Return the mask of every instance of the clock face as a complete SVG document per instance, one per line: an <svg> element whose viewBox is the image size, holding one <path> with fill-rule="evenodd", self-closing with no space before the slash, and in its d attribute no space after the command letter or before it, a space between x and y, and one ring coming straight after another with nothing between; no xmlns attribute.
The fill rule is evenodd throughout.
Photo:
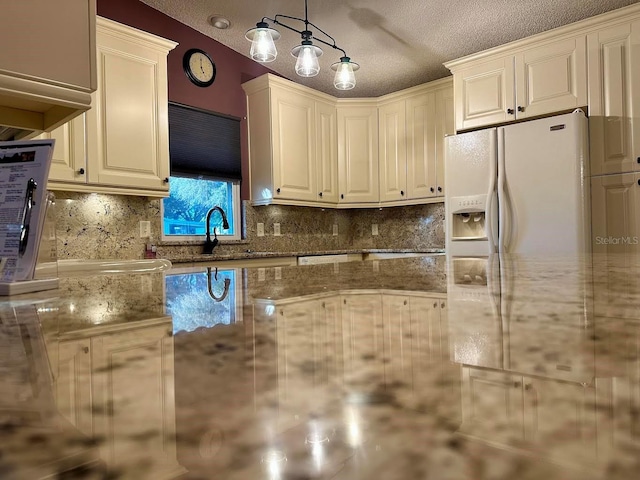
<svg viewBox="0 0 640 480"><path fill-rule="evenodd" d="M208 55L204 51L197 49L192 49L187 51L184 57L183 66L188 77L194 84L203 87L211 85L215 78L216 72L216 68L214 63Z"/></svg>

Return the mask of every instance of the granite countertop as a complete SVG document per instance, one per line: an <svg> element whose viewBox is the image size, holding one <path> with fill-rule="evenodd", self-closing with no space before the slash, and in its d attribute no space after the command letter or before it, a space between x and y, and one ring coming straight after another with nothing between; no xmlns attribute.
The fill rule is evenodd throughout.
<svg viewBox="0 0 640 480"><path fill-rule="evenodd" d="M476 260L430 256L388 260L288 267L208 269L203 267L156 274L102 275L62 278L60 289L0 301L0 430L0 476L3 480L48 478L197 479L470 479L637 479L640 472L640 257L533 258L507 256Z"/></svg>
<svg viewBox="0 0 640 480"><path fill-rule="evenodd" d="M431 248L433 249L354 249L299 251L279 251L275 252L253 251L235 252L222 254L216 251L211 255L198 254L190 255L168 255L165 257L173 263L206 262L228 260L254 259L261 258L296 257L329 255L352 254L383 253L415 253L438 254L444 253L444 249Z"/></svg>

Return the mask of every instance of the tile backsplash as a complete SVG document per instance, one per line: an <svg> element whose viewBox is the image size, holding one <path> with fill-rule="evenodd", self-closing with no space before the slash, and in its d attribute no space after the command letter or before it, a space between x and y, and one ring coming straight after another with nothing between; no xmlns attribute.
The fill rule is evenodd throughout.
<svg viewBox="0 0 640 480"><path fill-rule="evenodd" d="M444 248L444 207L442 203L400 207L342 210L274 205L254 207L243 201L243 242L221 243L216 250L221 253L242 252L248 250L256 251L307 252L346 249L411 249ZM159 241L161 232L160 199L143 197L65 192L57 191L56 196L56 231L59 259L143 259L146 239L139 237L139 221L150 220L152 235L158 245L158 256L167 258L187 256L200 253L201 244L178 245L173 242L164 244ZM256 228L257 223L264 223L265 236L258 238ZM274 236L274 222L281 225L281 236ZM378 235L372 235L372 224L378 225ZM334 224L338 233L334 236Z"/></svg>

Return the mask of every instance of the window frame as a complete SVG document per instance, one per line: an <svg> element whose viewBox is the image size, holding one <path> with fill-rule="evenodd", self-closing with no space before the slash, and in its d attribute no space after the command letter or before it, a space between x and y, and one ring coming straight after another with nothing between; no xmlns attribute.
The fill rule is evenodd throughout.
<svg viewBox="0 0 640 480"><path fill-rule="evenodd" d="M242 240L241 206L240 189L240 181L220 178L206 177L208 178L196 178L196 180L226 182L232 185L231 194L232 212L224 212L234 225L234 235L217 233L218 239L222 242L236 240ZM179 242L190 243L196 242L201 243L205 241L206 233L202 235L169 235L165 234L164 225L164 202L165 196L160 203L161 229L161 241L167 243ZM178 174L171 177L179 177L182 176ZM210 233L213 237L213 228ZM233 216L229 217L230 213Z"/></svg>

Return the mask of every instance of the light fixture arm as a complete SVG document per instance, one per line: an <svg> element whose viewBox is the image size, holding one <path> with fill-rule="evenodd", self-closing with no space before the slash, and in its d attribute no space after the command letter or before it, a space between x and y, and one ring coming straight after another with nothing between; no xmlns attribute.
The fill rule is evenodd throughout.
<svg viewBox="0 0 640 480"><path fill-rule="evenodd" d="M337 46L334 38L319 27L306 19L279 14L274 17L276 18L264 17L262 18L261 22L269 21L301 35L306 40L310 40L312 39L334 49L342 52L343 56L347 56L346 51ZM278 20L279 17L302 22L305 24L305 30L302 31L294 28ZM331 40L332 44L315 36L307 28L311 26L319 31L324 35ZM306 9L306 1L305 3L305 11Z"/></svg>

